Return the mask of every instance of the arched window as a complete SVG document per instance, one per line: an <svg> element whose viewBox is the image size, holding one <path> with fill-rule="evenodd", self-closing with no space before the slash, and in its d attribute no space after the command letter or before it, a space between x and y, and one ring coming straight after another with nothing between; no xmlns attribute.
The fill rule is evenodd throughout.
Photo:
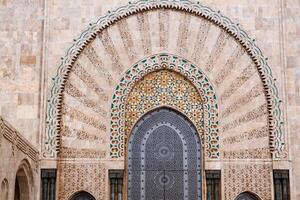
<svg viewBox="0 0 300 200"><path fill-rule="evenodd" d="M15 191L14 200L30 200L29 183L28 178L23 168L22 168L18 170L15 181Z"/></svg>
<svg viewBox="0 0 300 200"><path fill-rule="evenodd" d="M24 161L23 159L17 171L15 181L14 196L14 200L29 200L34 199L34 189L33 184L34 186L32 172L29 162L25 159Z"/></svg>
<svg viewBox="0 0 300 200"><path fill-rule="evenodd" d="M242 193L235 198L235 200L260 200L260 198L256 195L250 192L244 192Z"/></svg>
<svg viewBox="0 0 300 200"><path fill-rule="evenodd" d="M156 200L165 199L180 200L187 199L200 200L201 198L201 146L198 134L191 122L179 113L171 109L165 108L159 108L145 115L135 126L129 139L128 150L128 200L158 199Z"/></svg>
<svg viewBox="0 0 300 200"><path fill-rule="evenodd" d="M8 198L8 183L7 179L4 179L1 183L1 195L0 193L1 198L0 200L7 200Z"/></svg>
<svg viewBox="0 0 300 200"><path fill-rule="evenodd" d="M90 193L83 191L79 192L78 192L73 195L70 199L71 200L95 200L95 199Z"/></svg>

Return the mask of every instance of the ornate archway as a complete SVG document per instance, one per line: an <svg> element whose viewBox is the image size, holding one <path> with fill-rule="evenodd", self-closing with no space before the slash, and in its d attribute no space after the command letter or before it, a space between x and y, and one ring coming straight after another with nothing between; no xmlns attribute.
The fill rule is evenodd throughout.
<svg viewBox="0 0 300 200"><path fill-rule="evenodd" d="M188 61L178 56L167 54L157 54L142 60L135 64L133 68L128 70L117 87L113 96L111 120L111 157L116 158L123 157L124 145L130 130L139 117L149 110L162 105L170 106L183 111L187 115L193 119L199 133L202 138L205 149L205 154L207 158L218 158L220 154L219 149L218 111L217 99L214 88L206 75L198 68ZM138 94L145 94L149 96L153 96L156 100L149 98L144 102L137 100L146 98ZM136 108L134 104L144 105L144 108ZM186 96L183 100L179 98ZM163 99L165 95L167 98Z"/></svg>
<svg viewBox="0 0 300 200"><path fill-rule="evenodd" d="M280 104L278 93L271 70L260 50L256 45L240 27L224 16L196 2L173 0L135 1L110 13L89 26L75 42L63 58L54 81L49 100L47 116L47 132L43 156L56 159L59 151L59 168L68 176L72 176L68 169L74 166L85 169L89 168L87 163L76 163L77 159L89 160L94 158L100 166L104 161L115 162L121 166L124 162L125 144L129 126L126 126L126 103L130 93L143 77L160 69L166 69L177 72L192 83L200 95L203 107L203 130L197 128L199 134L203 133L204 151L210 163L224 166L224 176L229 177L225 179L226 199L232 199L243 190L253 190L263 198L270 199L270 179L262 178L269 176L271 169L271 155L276 159L286 158L287 152L282 126ZM60 184L73 189L80 183L69 183L62 172ZM254 181L263 186L249 189L249 183ZM223 160L242 160L237 166ZM93 193L97 199L102 195L97 189L93 189ZM103 172L95 171L93 176L100 176ZM244 175L246 181L240 181L239 177ZM84 187L89 188L94 184L90 182ZM255 160L269 161L258 164ZM86 182L85 177L81 177L80 182ZM243 158L252 162L242 162ZM252 171L260 171L259 176ZM61 196L70 197L62 192ZM233 190L239 187L239 191Z"/></svg>
<svg viewBox="0 0 300 200"><path fill-rule="evenodd" d="M80 64L76 62L83 51L91 61L93 65L98 67L107 78L108 82L113 80L110 73L104 69L100 60L95 55L95 47L89 45L98 37L105 45L106 52L111 57L113 65L113 70L118 73L122 73L122 66L120 63L120 56L117 55L117 51L113 48L113 44L109 36L108 28L130 16L136 15L144 12L159 9L174 9L172 10L183 12L183 22L190 18L185 16L194 15L200 19L206 21L201 28L199 34L199 38L206 38L208 33L209 28L212 24L221 30L216 43L220 48L213 48L212 51L215 55L220 55L225 40L231 37L237 40L240 46L234 54L238 57L242 51L246 51L251 59L252 63L249 68L243 72L242 76L248 78L249 73L256 73L252 67L256 68L265 94L267 111L263 109L254 110L253 112L262 112L268 115L268 130L270 137L270 147L273 158L283 158L287 156L285 144L285 138L282 132L282 122L281 117L280 102L278 98L278 92L276 88L271 70L267 63L266 59L254 42L239 26L218 12L212 10L198 3L189 1L172 0L159 1L154 0L150 1L138 1L120 8L99 19L97 22L90 24L87 30L83 32L79 38L75 40L73 44L68 51L66 56L62 59L62 63L57 72L57 76L53 79L54 83L52 88L48 106L47 119L47 133L45 141L45 149L43 153L44 157L56 158L59 151L60 138L63 103L63 97L67 81L70 75L70 71L75 70L77 74L84 74L85 70L81 68ZM112 135L112 147L121 149L110 153L113 158L122 158L122 143L116 143L115 135L122 141L122 133ZM213 57L209 57L205 67L203 67L208 74L212 74L215 60ZM178 46L176 51L180 54L184 54L185 41L178 39ZM191 57L196 61L200 61L196 53L201 51L199 49L203 44L203 40L199 39L200 44L194 51L196 56ZM222 74L212 81L217 85L221 83L225 76ZM130 62L135 60L134 51L128 52ZM227 99L231 89L224 91L224 96L221 100ZM228 59L228 66L236 62L235 57ZM225 126L224 130L235 126L238 121ZM129 47L130 38L123 42L125 47ZM139 16L138 20L146 23L145 16ZM142 42L144 46L150 40L142 37ZM236 108L229 107L224 115L226 115ZM120 22L120 30L125 30L126 26ZM100 95L102 95L100 89L96 87L93 89ZM94 107L90 102L81 100L84 104ZM69 85L69 92L72 88L72 92L82 96ZM106 132L107 127L100 126L96 127ZM145 46L145 52L147 56L151 51ZM126 32L122 31L121 36L129 36ZM166 44L162 37L161 42L163 48ZM215 157L216 152L211 154L211 159ZM89 83L92 88L94 83L90 80ZM229 157L236 153L229 152ZM179 32L178 35L184 35L184 32ZM87 82L89 77L83 77ZM101 108L94 109L102 112ZM265 155L269 154L264 148ZM249 119L240 119L244 121ZM262 150L256 149L256 152ZM239 82L234 84L241 84Z"/></svg>

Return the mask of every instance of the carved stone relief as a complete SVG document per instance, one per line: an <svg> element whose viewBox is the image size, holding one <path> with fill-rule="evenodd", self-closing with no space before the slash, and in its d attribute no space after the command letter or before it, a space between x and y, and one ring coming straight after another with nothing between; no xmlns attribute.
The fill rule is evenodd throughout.
<svg viewBox="0 0 300 200"><path fill-rule="evenodd" d="M91 23L87 30L82 33L80 37L76 39L64 58L58 70L57 75L53 80L54 82L49 101L47 116L47 134L45 140L45 149L43 153L43 157L56 158L59 151L59 143L61 131L61 125L63 110L63 97L64 89L71 97L74 93L82 97L76 97L82 103L95 110L100 115L108 115L107 111L93 102L83 99L81 93L72 88L71 84L67 84L71 69L76 75L81 77L81 81L90 87L101 97L103 102L107 102L110 97L102 90L104 89L94 84L95 80L87 75L84 68L80 67L80 62L74 62L81 56L82 51L99 73L105 74L105 78L110 86L119 83L120 76L128 66L124 64L119 48L125 49L127 58L131 64L139 58L135 55L141 52L131 45L135 45L135 41L130 32L131 24L126 21L128 17L136 16L137 27L140 33L141 43L144 53L148 55L153 52L153 37L150 33L152 15L147 12L149 11L153 12L159 9L158 20L161 24L159 27L159 44L166 48L171 46L171 40L166 38L166 33L169 29L166 20L169 19L169 24L173 15L174 9L180 13L180 20L177 24L182 24L181 28L178 32L175 48L176 53L185 55L189 47L186 42L190 39L180 38L180 35L190 35L185 24L190 22L193 17L197 17L201 23L196 39L197 46L205 45L208 35L211 30L221 30L217 34L216 40L207 59L203 62L205 66L198 66L208 75L213 77L212 81L218 87L224 82L225 78L230 74L228 68L237 68L236 64L239 59L246 55L251 58L252 62L237 79L234 83L232 87L220 93L221 102L225 100L231 96L237 85L244 84L248 79L252 79L250 75L254 73L260 77L264 94L265 93L267 113L271 152L274 159L286 158L287 154L287 149L285 145L286 139L282 131L282 124L280 102L272 73L270 68L267 63L266 59L254 42L240 27L229 19L205 6L186 0L182 1L176 0L174 1L168 0L161 1L155 0L149 1L138 1L127 5L111 12L94 23ZM214 75L217 58L211 55L214 54L222 56L222 52L228 43L235 40L238 41L238 45L223 67L226 73L221 73ZM114 27L118 31L122 41L121 45L116 45L114 36L111 35L108 27ZM110 60L111 71L104 67L105 62L98 52L101 47ZM198 56L201 50L194 49L191 58L197 64L203 58ZM224 116L239 108L232 106L225 111ZM115 144L114 138L111 142L115 149L119 144L119 150L123 148L121 143ZM122 157L122 152L110 154L112 157L117 158ZM244 99L240 99L239 105L247 103ZM100 125L103 130L108 130L108 127ZM113 132L113 137L122 134ZM163 14L160 9L169 11ZM162 15L166 15L166 19L162 20ZM233 124L228 124L227 128L233 126ZM257 95L252 92L247 95ZM213 152L211 157L216 157ZM113 74L118 74L116 78ZM95 44L91 41L97 41Z"/></svg>

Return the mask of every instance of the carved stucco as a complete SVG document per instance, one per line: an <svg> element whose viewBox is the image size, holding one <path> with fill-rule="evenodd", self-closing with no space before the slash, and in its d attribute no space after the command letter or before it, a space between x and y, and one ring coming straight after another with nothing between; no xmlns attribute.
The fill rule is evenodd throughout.
<svg viewBox="0 0 300 200"><path fill-rule="evenodd" d="M284 135L282 131L282 125L280 103L278 97L278 93L271 70L267 63L267 59L262 54L262 53L253 40L236 24L224 16L219 12L214 11L198 3L188 1L170 0L166 0L160 1L154 0L152 1L140 1L132 3L111 12L90 25L74 42L68 50L66 55L62 58L62 62L59 68L56 77L52 79L54 81L50 96L48 103L47 122L47 131L43 155L45 157L52 158L56 158L59 151L59 142L60 138L63 96L64 89L71 69L80 54L91 41L93 41L97 35L105 30L111 25L120 20L137 13L142 13L143 11L159 9L163 8L168 9L173 9L185 12L187 15L192 14L196 15L220 27L226 33L238 41L251 58L260 75L267 101L268 123L270 142L270 148L274 159L285 158L287 154ZM219 44L222 45L222 41L227 38L226 35L218 40ZM218 48L214 53L219 54ZM207 65L207 72L210 65ZM179 34L185 34L183 32Z"/></svg>

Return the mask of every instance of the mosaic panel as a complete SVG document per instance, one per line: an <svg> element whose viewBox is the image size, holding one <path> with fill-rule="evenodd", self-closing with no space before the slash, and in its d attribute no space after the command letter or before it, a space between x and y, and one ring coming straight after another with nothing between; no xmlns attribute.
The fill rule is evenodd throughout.
<svg viewBox="0 0 300 200"><path fill-rule="evenodd" d="M180 57L168 54L158 54L144 59L137 63L129 70L125 74L117 88L113 96L111 120L111 158L120 158L124 156L124 145L126 134L126 127L125 118L133 115L134 120L127 122L130 127L139 116L146 111L159 105L167 105L167 103L183 111L190 105L195 105L201 102L203 105L203 123L201 123L201 112L186 112L191 119L195 120L195 124L198 128L200 133L205 133L204 139L205 143L205 155L209 158L218 158L220 154L219 149L218 109L217 100L213 87L207 78L200 69L188 61ZM184 95L184 84L179 86L176 82L171 83L172 76L166 71L160 72L165 74L165 78L160 78L160 83L155 83L158 90L170 85L169 93L163 92L159 95L155 97L158 99L150 101L138 95L139 85L133 91L136 83L142 80L142 89L145 94L150 94L154 95L155 91L148 78L144 79L142 78L148 73L161 69L167 69L172 70L184 76L186 78L180 78L176 81L183 80L186 84L188 79L195 86L190 88L195 88L190 90L191 94L181 98L179 94ZM132 102L136 102L142 99L148 107L143 108L137 107L142 113L133 113L132 109L126 114L125 108L127 98ZM196 88L201 97L201 101L197 96L195 92ZM190 103L183 102L183 98L189 98ZM171 103L172 98L180 98ZM176 90L172 84L177 84ZM132 89L132 94L128 98L128 96ZM204 130L200 130L202 125ZM148 77L153 77L153 74ZM134 105L138 103L133 103Z"/></svg>
<svg viewBox="0 0 300 200"><path fill-rule="evenodd" d="M142 78L133 88L129 94L127 98L125 109L126 109L125 120L125 132L126 136L128 136L134 125L140 117L149 111L155 108L162 106L168 106L174 108L179 111L186 115L195 125L201 137L203 138L203 109L201 97L197 90L191 82L181 75L173 71L165 70L159 70L151 73Z"/></svg>

